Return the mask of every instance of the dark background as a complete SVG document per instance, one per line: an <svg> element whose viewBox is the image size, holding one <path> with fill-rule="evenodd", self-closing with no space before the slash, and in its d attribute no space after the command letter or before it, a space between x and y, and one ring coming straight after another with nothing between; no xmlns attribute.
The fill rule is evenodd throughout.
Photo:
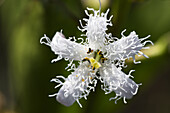
<svg viewBox="0 0 170 113"><path fill-rule="evenodd" d="M127 100L128 104L124 104L122 100L119 100L117 105L113 101L109 101L109 97L114 96L114 93L107 95L100 89L100 82L97 86L95 92L91 92L87 101L83 99L80 100L83 106L82 110L77 103L76 103L69 107L66 107L57 102L54 98L49 98L48 95L58 91L54 89L55 83L50 83L50 80L57 75L61 74L66 77L70 73L64 70L68 62L62 60L51 65L51 60L56 57L50 49L50 48L44 45L41 45L39 41L43 34L47 34L48 37L52 38L56 31L60 31L62 29L66 37L73 36L80 37L81 32L77 28L80 19L87 17L83 11L88 7L92 7L98 10L99 4L97 0L0 0L0 113L89 113L93 112L104 113L170 113L170 67L170 0L102 0L102 11L105 12L108 8L110 9L109 16L114 15L112 20L113 26L109 28L108 32L111 32L113 36L119 37L122 30L127 29L125 35L128 35L131 31L135 30L140 38L148 36L146 35L151 35L150 39L156 44L149 50L143 51L151 58L147 59L142 57L137 59L142 61L142 64L134 65L131 60L127 61L128 67L124 70L126 74L132 69L137 70L133 73L135 82L144 84L139 89L138 93L132 99Z"/></svg>

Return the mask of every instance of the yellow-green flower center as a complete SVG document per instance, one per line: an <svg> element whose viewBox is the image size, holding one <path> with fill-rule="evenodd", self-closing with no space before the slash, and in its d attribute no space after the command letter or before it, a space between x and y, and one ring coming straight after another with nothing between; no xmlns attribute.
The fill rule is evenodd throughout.
<svg viewBox="0 0 170 113"><path fill-rule="evenodd" d="M101 63L104 63L105 60L107 60L107 58L104 58L102 52L102 51L97 50L97 52L94 52L94 56L89 58L87 57L84 58L83 61L88 61L91 65L93 70L100 68L102 66ZM88 54L93 53L93 51L90 47L88 53L87 51Z"/></svg>

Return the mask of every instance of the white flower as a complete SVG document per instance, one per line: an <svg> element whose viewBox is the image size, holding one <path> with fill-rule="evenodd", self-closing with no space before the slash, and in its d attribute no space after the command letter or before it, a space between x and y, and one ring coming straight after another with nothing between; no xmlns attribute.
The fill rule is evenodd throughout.
<svg viewBox="0 0 170 113"><path fill-rule="evenodd" d="M121 39L113 38L111 33L106 34L107 27L108 25L112 26L111 20L112 16L107 20L108 9L105 13L100 14L100 10L96 11L88 7L85 11L89 18L87 19L82 19L87 23L83 27L81 20L80 23L82 28L77 28L86 33L81 36L86 36L86 40L84 42L83 38L78 38L78 40L82 40L81 43L76 43L77 40L73 37L73 38L66 39L62 33L63 32L57 32L51 41L45 34L40 40L40 44L45 44L51 47L51 49L58 57L51 62L60 60L63 58L67 61L71 61L66 68L69 71L74 70L66 79L62 76L58 76L50 81L58 83L55 88L61 87L58 93L49 96L56 96L57 101L66 106L71 106L76 100L81 107L83 106L78 102L82 97L86 99L92 89L94 91L98 79L103 83L101 87L105 92L106 95L114 91L116 93L116 97L109 98L110 100L114 99L118 100L122 98L124 99L124 103L126 103L126 98L129 99L133 97L136 94L140 84L137 84L131 79L128 77L134 77L130 74L135 70L131 70L128 75L121 71L122 68L125 67L125 60L132 57L135 63L140 63L135 61L135 55L142 55L149 58L139 50L144 49L148 49L148 47L144 47L147 42L153 43L149 41L141 42L151 36L144 37L146 38L139 39L135 32L131 32L129 36L124 36L123 34L125 30L121 33L122 37ZM79 65L77 69L74 63L73 60L79 61ZM88 14L88 10L92 10L95 14ZM64 82L63 82L59 79L64 79Z"/></svg>

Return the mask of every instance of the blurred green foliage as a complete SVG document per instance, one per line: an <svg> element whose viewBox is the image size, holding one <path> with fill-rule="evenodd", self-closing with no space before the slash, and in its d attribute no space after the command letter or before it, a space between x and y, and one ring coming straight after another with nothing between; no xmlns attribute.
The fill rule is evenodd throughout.
<svg viewBox="0 0 170 113"><path fill-rule="evenodd" d="M136 70L133 75L135 76L134 80L138 83L143 83L139 90L138 94L128 101L128 105L124 105L121 100L115 105L113 101L109 101L109 97L114 96L114 94L105 95L103 91L100 88L100 83L98 83L95 92L91 92L86 102L83 98L80 102L84 105L82 110L76 103L70 107L66 107L56 102L55 98L48 98L48 95L57 92L57 90L53 88L56 83L50 83L51 78L53 78L60 73L66 77L70 73L65 71L66 64L68 63L62 60L51 65L50 61L57 56L55 56L49 47L40 44L39 41L43 34L47 34L48 37L52 38L56 31L60 31L62 29L66 37L73 36L80 37L81 32L77 28L79 25L79 20L85 17L84 10L87 7L92 7L97 8L99 4L91 3L94 0L24 0L0 0L0 39L1 37L0 46L0 93L6 102L2 102L3 99L0 100L0 113L69 113L88 113L92 112L105 113L126 113L130 112L135 113L148 113L152 112L157 113L169 113L170 111L168 107L168 101L170 101L170 88L168 87L170 78L169 76L170 70L169 71L170 63L170 34L169 36L170 28L170 0L102 0L103 4L106 2L106 4L102 6L102 11L106 11L107 7L111 9L109 15L114 15L113 20L113 26L109 28L108 32L112 32L113 36L119 37L122 30L127 29L125 34L128 35L131 31L135 30L140 37L144 37L150 34L150 38L156 45L146 52L151 57L148 59L141 59L143 64L135 65L131 62L127 62L128 66L125 70L127 74L131 68ZM166 101L162 101L163 98Z"/></svg>

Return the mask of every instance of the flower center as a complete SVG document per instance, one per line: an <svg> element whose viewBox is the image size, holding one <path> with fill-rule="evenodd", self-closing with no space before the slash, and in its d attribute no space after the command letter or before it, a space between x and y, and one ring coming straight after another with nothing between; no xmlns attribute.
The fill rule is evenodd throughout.
<svg viewBox="0 0 170 113"><path fill-rule="evenodd" d="M96 50L98 51L93 51L90 47L87 53L88 54L94 54L93 57L87 58L89 57L85 57L82 61L88 61L91 65L93 70L100 68L102 66L101 63L104 63L105 60L107 60L107 58L104 58L103 53L102 55L102 51Z"/></svg>

